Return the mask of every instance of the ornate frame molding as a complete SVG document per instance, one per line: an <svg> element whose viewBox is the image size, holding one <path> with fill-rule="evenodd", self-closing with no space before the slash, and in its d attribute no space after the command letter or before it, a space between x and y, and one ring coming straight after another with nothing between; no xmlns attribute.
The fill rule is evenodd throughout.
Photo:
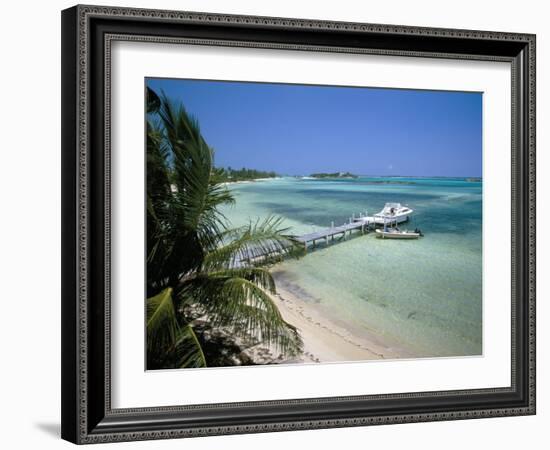
<svg viewBox="0 0 550 450"><path fill-rule="evenodd" d="M72 190L64 195L63 222L65 226L63 260L63 377L74 381L63 390L63 437L76 443L89 443L321 428L535 414L535 89L535 35L523 34L309 20L90 6L76 6L63 13L64 42L63 157L63 188ZM516 258L527 255L520 269L525 273L513 275L513 301L512 384L511 388L352 397L342 397L265 402L112 410L110 400L110 97L111 43L116 40L227 46L239 46L272 49L379 54L400 56L507 61L512 63L512 109L513 196L519 197L513 205L512 267L516 271ZM464 51L452 52L322 44L286 43L258 40L155 36L106 31L99 35L103 51L101 62L105 70L102 103L105 121L102 127L103 167L102 208L104 212L102 250L104 271L103 308L103 324L91 320L91 290L95 289L90 271L93 264L90 255L95 252L90 235L97 226L97 209L90 207L98 198L92 187L101 180L91 178L95 170L90 162L93 156L90 143L93 138L92 94L97 95L91 81L98 69L95 59L98 49L91 23L99 18L114 22L159 23L174 27L191 25L210 29L220 27L228 30L234 26L243 27L252 34L259 29L276 34L316 30L338 34L343 37L350 34L393 38L424 37L471 42L471 49L483 41L503 43L500 48L512 49L507 53L486 54ZM429 397L473 397L516 392L518 375L528 397L506 407L483 407L408 413L376 414L348 417L274 421L267 423L174 426L159 425L173 414L183 414L191 409L206 411L211 409L250 406L263 407L322 404L355 400L371 401L397 399L407 401ZM98 362L90 358L90 349L97 347L101 340L103 344L104 365L103 408L91 405L91 396L90 365ZM526 338L522 361L516 360L516 331ZM524 320L517 330L516 306L524 309ZM517 291L529 293L515 304ZM130 416L134 423L122 426L121 421L127 422ZM524 211L528 213L526 223L520 218ZM523 373L515 373L518 361ZM100 330L104 338L97 338Z"/></svg>

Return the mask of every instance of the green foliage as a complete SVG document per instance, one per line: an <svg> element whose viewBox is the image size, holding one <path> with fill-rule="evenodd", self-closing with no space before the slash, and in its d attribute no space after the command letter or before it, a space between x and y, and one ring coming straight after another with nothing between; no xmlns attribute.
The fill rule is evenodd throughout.
<svg viewBox="0 0 550 450"><path fill-rule="evenodd" d="M262 221L252 222L245 226L235 229L227 230L222 237L224 243L204 257L203 267L208 270L217 270L221 268L233 267L244 264L251 266L261 266L285 256L300 256L303 249L292 236L285 234L288 230L282 227L282 218L268 217Z"/></svg>
<svg viewBox="0 0 550 450"><path fill-rule="evenodd" d="M216 168L216 175L220 182L229 182L244 181L260 179L265 178L274 178L278 176L277 172L271 171L263 171L252 169L248 169L243 167L242 169L233 169L230 167L226 168Z"/></svg>
<svg viewBox="0 0 550 450"><path fill-rule="evenodd" d="M151 369L160 368L199 367L206 367L206 360L192 327L188 323L181 326L178 322L173 300L171 288L166 288L157 295L147 299L147 367Z"/></svg>
<svg viewBox="0 0 550 450"><path fill-rule="evenodd" d="M160 107L160 99L156 93L151 89L147 86L146 93L147 109L147 113L154 113L158 111Z"/></svg>
<svg viewBox="0 0 550 450"><path fill-rule="evenodd" d="M147 161L147 368L152 369L160 368L201 367L209 365L209 354L203 351L205 339L196 323L207 322L210 327L230 333L233 337L252 339L271 345L287 355L295 355L301 351L302 342L297 330L283 319L268 293L275 293L275 283L265 265L285 255L298 255L296 242L286 234L280 219L268 218L238 229L228 229L226 219L218 207L235 202L230 192L222 183L224 174L214 167L214 151L207 144L201 134L198 122L187 113L182 105L174 103L163 94L160 96L148 89Z"/></svg>

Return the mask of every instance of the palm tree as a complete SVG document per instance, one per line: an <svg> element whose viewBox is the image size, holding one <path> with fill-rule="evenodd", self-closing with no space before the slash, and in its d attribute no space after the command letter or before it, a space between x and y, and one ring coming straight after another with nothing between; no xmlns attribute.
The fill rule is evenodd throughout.
<svg viewBox="0 0 550 450"><path fill-rule="evenodd" d="M214 153L201 135L198 122L188 114L182 105L174 103L164 94L160 97L148 88L147 160L147 365L149 369L161 368L200 367L216 364L215 359L207 349L208 340L202 324L206 322L211 329L222 330L236 338L267 344L286 355L297 355L301 350L302 342L297 329L285 321L269 295L276 292L274 280L265 265L284 255L297 254L297 245L281 225L281 220L273 217L235 229L230 229L219 207L235 202L226 186L219 182L219 172L214 169L213 158Z"/></svg>

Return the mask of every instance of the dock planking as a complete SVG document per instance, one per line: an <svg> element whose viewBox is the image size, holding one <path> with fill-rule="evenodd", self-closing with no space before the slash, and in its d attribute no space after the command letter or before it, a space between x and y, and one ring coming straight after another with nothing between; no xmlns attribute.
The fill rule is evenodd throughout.
<svg viewBox="0 0 550 450"><path fill-rule="evenodd" d="M314 248L316 245L317 241L324 240L328 246L329 240L333 241L335 237L340 237L344 240L346 239L346 235L350 235L354 231L359 231L363 234L369 231L370 225L376 222L367 217L365 217L360 220L350 220L350 223L344 224L339 226L335 226L314 232L294 237L294 239L304 245L304 250L307 251L308 245L310 242Z"/></svg>
<svg viewBox="0 0 550 450"><path fill-rule="evenodd" d="M339 237L341 240L345 240L349 236L355 231L359 231L363 234L367 233L372 229L382 224L381 218L366 216L355 217L349 218L349 222L339 226L333 226L318 231L301 235L292 236L292 239L302 245L306 253L310 244L315 248L318 241L324 240L326 245L329 245L329 241L333 242L335 237ZM249 264L255 261L270 258L277 260L284 258L286 250L271 252L267 254L257 251L257 249L249 249L246 256L239 258L235 262L236 266L240 267L244 264Z"/></svg>

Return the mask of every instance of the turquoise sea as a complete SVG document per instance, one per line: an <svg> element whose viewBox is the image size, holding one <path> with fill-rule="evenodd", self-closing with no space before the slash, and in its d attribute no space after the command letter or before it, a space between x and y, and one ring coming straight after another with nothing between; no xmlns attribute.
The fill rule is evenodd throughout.
<svg viewBox="0 0 550 450"><path fill-rule="evenodd" d="M373 233L363 236L358 233L350 240L327 246L322 244L302 258L282 262L272 269L276 272L278 285L322 309L340 322L356 330L364 329L377 334L386 342L401 347L418 356L447 356L478 355L482 354L482 183L458 178L362 177L355 179L339 179L327 180L288 178L229 185L236 198L236 204L223 210L234 227L271 215L280 216L292 234L303 234L348 221L353 213L373 214L381 210L386 202L400 202L414 209L411 221L400 228L421 228L425 236L418 240L378 240Z"/></svg>

